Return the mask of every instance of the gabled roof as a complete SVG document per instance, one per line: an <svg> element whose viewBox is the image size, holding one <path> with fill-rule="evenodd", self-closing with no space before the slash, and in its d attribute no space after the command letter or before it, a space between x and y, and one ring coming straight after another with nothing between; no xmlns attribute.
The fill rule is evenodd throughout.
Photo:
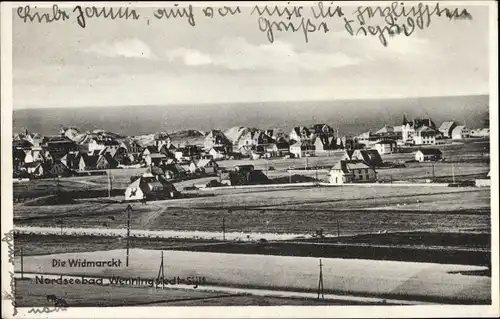
<svg viewBox="0 0 500 319"><path fill-rule="evenodd" d="M57 161L53 163L51 167L51 169L52 169L57 166L63 166L63 169L67 169L67 166L63 163L59 161Z"/></svg>
<svg viewBox="0 0 500 319"><path fill-rule="evenodd" d="M91 155L83 154L81 158L82 158L86 166L91 167L97 166L96 165L99 158L99 156L97 155Z"/></svg>
<svg viewBox="0 0 500 319"><path fill-rule="evenodd" d="M151 169L151 174L156 175L164 175L165 173L163 169L159 167L155 166L152 166Z"/></svg>
<svg viewBox="0 0 500 319"><path fill-rule="evenodd" d="M433 148L421 148L423 149L419 149L417 152L419 151L423 153L425 155L441 155L442 153L439 149Z"/></svg>
<svg viewBox="0 0 500 319"><path fill-rule="evenodd" d="M425 125L423 126L422 126L416 129L415 132L420 132L418 133L427 132L435 132L435 130Z"/></svg>
<svg viewBox="0 0 500 319"><path fill-rule="evenodd" d="M341 170L345 173L349 173L354 169L373 169L363 161L357 160L352 161L348 160L342 160L338 162L330 169L333 170Z"/></svg>
<svg viewBox="0 0 500 319"><path fill-rule="evenodd" d="M394 127L392 126L384 125L384 127L383 127L377 131L376 132L377 134L386 133L391 133L395 131Z"/></svg>
<svg viewBox="0 0 500 319"><path fill-rule="evenodd" d="M455 123L454 121L447 121L443 122L439 128L439 131L449 131L450 129Z"/></svg>
<svg viewBox="0 0 500 319"><path fill-rule="evenodd" d="M100 155L97 162L99 163L100 162L105 160L107 163L112 164L116 163L116 160L112 157L110 153L105 153L101 155Z"/></svg>
<svg viewBox="0 0 500 319"><path fill-rule="evenodd" d="M144 151L147 150L151 153L157 153L158 151L157 147L153 146L146 146L144 150Z"/></svg>
<svg viewBox="0 0 500 319"><path fill-rule="evenodd" d="M223 147L212 147L210 150L210 151L213 150L220 153L225 153L226 151L227 150Z"/></svg>
<svg viewBox="0 0 500 319"><path fill-rule="evenodd" d="M329 146L330 144L331 139L325 138L323 138L319 136L315 138L314 142L315 146L318 141L322 144L321 145L325 146Z"/></svg>
<svg viewBox="0 0 500 319"><path fill-rule="evenodd" d="M461 126L457 126L453 129L452 134L453 135L457 134L461 134L461 132L465 129L467 128L463 125L459 125Z"/></svg>
<svg viewBox="0 0 500 319"><path fill-rule="evenodd" d="M201 168L202 167L206 167L206 165L214 161L210 159L200 159L196 165Z"/></svg>
<svg viewBox="0 0 500 319"><path fill-rule="evenodd" d="M301 126L297 126L299 127L294 127L293 132L294 130L296 134L300 136L302 131L303 131L307 134L305 135L310 135L310 131L307 127Z"/></svg>
<svg viewBox="0 0 500 319"><path fill-rule="evenodd" d="M26 147L24 148L32 147L33 145L32 143L26 140L14 140L12 143L13 146L16 147Z"/></svg>
<svg viewBox="0 0 500 319"><path fill-rule="evenodd" d="M37 167L38 166L43 165L39 162L29 162L31 163L26 163L24 166L27 168Z"/></svg>
<svg viewBox="0 0 500 319"><path fill-rule="evenodd" d="M434 122L432 120L428 119L414 119L410 121L407 122L411 125L409 126L415 129L425 125L426 126L430 126L428 127L434 128L436 127Z"/></svg>
<svg viewBox="0 0 500 319"><path fill-rule="evenodd" d="M345 149L345 153L348 158L351 159L353 154L355 150L351 149L347 149L346 151Z"/></svg>

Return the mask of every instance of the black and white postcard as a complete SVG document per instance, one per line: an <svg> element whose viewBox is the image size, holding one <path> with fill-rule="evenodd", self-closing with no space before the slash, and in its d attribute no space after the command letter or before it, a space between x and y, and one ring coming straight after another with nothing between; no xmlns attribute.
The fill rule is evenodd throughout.
<svg viewBox="0 0 500 319"><path fill-rule="evenodd" d="M2 3L1 18L2 318L161 318L454 317L499 316L498 291L498 24L496 1L391 2L283 1L279 2L22 2Z"/></svg>

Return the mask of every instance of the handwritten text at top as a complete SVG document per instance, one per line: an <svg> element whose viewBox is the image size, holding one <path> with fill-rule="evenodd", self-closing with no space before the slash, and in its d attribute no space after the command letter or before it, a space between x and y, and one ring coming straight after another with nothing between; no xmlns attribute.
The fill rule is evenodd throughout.
<svg viewBox="0 0 500 319"><path fill-rule="evenodd" d="M388 46L388 38L395 36L410 36L418 29L422 30L430 27L434 18L446 18L450 20L472 19L472 15L465 9L455 8L451 9L443 6L438 3L434 5L427 4L407 5L403 2L395 2L387 6L359 6L354 10L350 7L341 7L331 2L317 2L309 6L297 5L290 1L285 5L257 5L249 7L231 6L210 6L194 7L190 4L178 4L165 8L151 8L148 15L148 7L139 14L137 8L125 7L83 7L78 5L70 9L59 8L56 4L50 9L41 9L27 5L16 8L17 17L26 23L49 23L73 21L84 29L91 19L124 20L144 20L150 25L150 19L163 20L183 19L192 27L197 26L197 21L200 17L212 19L246 15L256 18L256 29L267 36L268 42L273 43L278 33L302 33L305 43L309 42L309 33L328 33L331 27L329 23L335 19L340 21L344 26L344 30L351 36L377 36L383 46Z"/></svg>

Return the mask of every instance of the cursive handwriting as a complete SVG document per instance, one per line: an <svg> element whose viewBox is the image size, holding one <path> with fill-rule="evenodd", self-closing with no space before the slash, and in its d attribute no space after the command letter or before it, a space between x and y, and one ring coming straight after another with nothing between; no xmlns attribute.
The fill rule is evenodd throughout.
<svg viewBox="0 0 500 319"><path fill-rule="evenodd" d="M191 26L195 26L196 25L193 12L193 8L191 4L186 8L181 8L183 9L176 7L178 6L176 3L174 8L167 8L169 9L164 8L155 10L154 15L157 19L161 19L164 18L169 19L174 18L182 18L186 17L188 21Z"/></svg>
<svg viewBox="0 0 500 319"><path fill-rule="evenodd" d="M14 262L14 232L15 231L11 230L8 232L4 233L4 237L2 238L2 242L6 242L7 243L8 255L8 262L13 265L15 265Z"/></svg>
<svg viewBox="0 0 500 319"><path fill-rule="evenodd" d="M110 8L106 7L98 8L94 6L82 8L80 5L76 5L73 11L77 13L77 21L81 28L85 28L86 24L86 19L91 18L102 18L114 20L119 19L123 19L127 20L132 18L132 19L136 20L140 18L140 16L135 9L125 8L121 7L117 9L115 8Z"/></svg>
<svg viewBox="0 0 500 319"><path fill-rule="evenodd" d="M221 5L216 7L206 6L195 8L190 4L182 6L175 4L166 8L155 8L149 13L157 20L169 20L184 19L193 27L197 26L196 18L198 14L209 19L246 15L256 17L258 31L265 34L269 43L274 43L277 33L287 32L292 33L303 33L305 43L309 43L309 34L315 32L328 33L330 29L329 24L333 21L339 21L344 24L345 31L352 36L374 36L378 38L383 46L387 46L390 38L396 36L411 36L418 30L422 30L431 26L433 18L444 18L450 20L472 19L472 15L466 9L445 7L438 3L433 4L421 3L409 5L403 2L393 2L386 6L357 6L354 11L348 12L342 7L337 5L332 1L328 3L320 1L309 6L295 5L290 1L285 4L269 5L255 5L245 11L239 6L233 6ZM150 19L147 12L142 16L137 13L135 9L124 7L115 8L90 6L84 7L77 5L71 10L66 11L54 5L51 11L46 9L43 13L36 11L37 7L27 5L17 8L17 15L24 23L49 23L74 19L81 28L85 28L89 19L93 18L111 19L138 20L142 17L145 22L150 26Z"/></svg>
<svg viewBox="0 0 500 319"><path fill-rule="evenodd" d="M10 230L9 232L4 233L4 236L1 241L7 243L8 255L8 262L14 266L15 266L14 251L14 231ZM17 315L17 309L15 301L15 283L14 272L9 271L10 277L10 293L4 290L4 300L11 300L11 304L13 307L13 316Z"/></svg>
<svg viewBox="0 0 500 319"><path fill-rule="evenodd" d="M258 21L259 26L259 30L266 33L269 42L273 43L275 38L274 33L276 31L281 32L285 32L289 31L294 32L303 32L305 41L307 43L309 42L309 38L308 33L313 32L317 32L323 30L324 33L328 33L329 29L326 23L322 22L317 25L309 19L301 18L300 23L296 23L289 21L286 22L282 21L274 21L267 19L269 18L260 17Z"/></svg>
<svg viewBox="0 0 500 319"><path fill-rule="evenodd" d="M67 308L65 307L60 307L54 306L54 308L44 307L40 309L41 308L34 308L34 307L29 310L28 313L40 314L41 313L49 313L63 311L67 311Z"/></svg>
<svg viewBox="0 0 500 319"><path fill-rule="evenodd" d="M51 23L55 21L63 20L64 21L70 19L69 13L66 11L61 9L55 4L52 8L52 13L45 13L41 14L38 12L31 13L31 6L27 5L23 7L19 7L17 10L17 14L25 23L29 21L30 22L36 22L40 23L44 22L47 23Z"/></svg>
<svg viewBox="0 0 500 319"><path fill-rule="evenodd" d="M10 300L13 307L13 316L17 315L17 308L15 300L15 283L14 272L10 271L9 270L10 280L10 289L11 289L10 293L6 291L3 292L3 299L6 300Z"/></svg>
<svg viewBox="0 0 500 319"><path fill-rule="evenodd" d="M415 6L405 7L403 3L393 2L390 6L382 7L358 7L353 13L356 17L359 24L355 32L352 24L354 20L345 19L345 28L350 35L378 36L379 40L384 46L388 45L387 35L390 37L397 35L411 36L417 28L422 30L429 27L432 21L432 17L445 17L451 20L472 19L472 15L465 9L461 9L460 13L458 8L453 9L445 8L441 8L439 2L434 6L419 4ZM374 17L380 17L384 19L386 25L366 25Z"/></svg>

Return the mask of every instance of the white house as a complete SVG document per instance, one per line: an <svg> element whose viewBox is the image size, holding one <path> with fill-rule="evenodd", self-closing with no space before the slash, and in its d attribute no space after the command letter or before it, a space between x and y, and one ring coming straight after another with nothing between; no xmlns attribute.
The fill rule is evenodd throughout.
<svg viewBox="0 0 500 319"><path fill-rule="evenodd" d="M418 150L415 154L415 159L420 162L429 161L437 161L442 159L442 153L439 149L431 148L425 148L427 149L422 149Z"/></svg>
<svg viewBox="0 0 500 319"><path fill-rule="evenodd" d="M470 131L470 137L489 137L490 133L490 129L488 128L477 128L479 129L474 129Z"/></svg>
<svg viewBox="0 0 500 319"><path fill-rule="evenodd" d="M130 201L146 199L156 199L173 198L176 196L177 192L174 186L170 183L163 179L160 180L160 177L156 177L149 173L145 173L128 186L125 192L125 200Z"/></svg>
<svg viewBox="0 0 500 319"><path fill-rule="evenodd" d="M301 158L301 157L314 156L315 154L315 150L314 145L307 141L302 141L304 142L298 142L290 146L290 153L294 155L294 157Z"/></svg>
<svg viewBox="0 0 500 319"><path fill-rule="evenodd" d="M209 150L208 154L211 155L214 160L220 160L224 159L226 155L226 151L224 148L220 147L213 147Z"/></svg>
<svg viewBox="0 0 500 319"><path fill-rule="evenodd" d="M451 138L452 133L453 129L458 125L453 121L444 121L439 128L439 130L443 135L443 136L447 138Z"/></svg>
<svg viewBox="0 0 500 319"><path fill-rule="evenodd" d="M329 173L330 179L330 183L339 185L347 183L373 183L377 181L377 174L375 170L362 161L355 161L341 160L335 165L331 169Z"/></svg>
<svg viewBox="0 0 500 319"><path fill-rule="evenodd" d="M388 154L393 153L396 149L396 142L394 141L384 140L386 141L380 141L375 144L374 149L377 150L379 154Z"/></svg>
<svg viewBox="0 0 500 319"><path fill-rule="evenodd" d="M42 149L41 148L39 149L35 149L29 150L25 152L26 154L24 160L25 163L44 162L45 160Z"/></svg>
<svg viewBox="0 0 500 319"><path fill-rule="evenodd" d="M430 127L426 126L421 126L415 130L413 137L414 144L417 145L435 145L436 143L436 139L439 134L436 130Z"/></svg>
<svg viewBox="0 0 500 319"><path fill-rule="evenodd" d="M156 166L160 165L162 161L166 160L167 158L164 154L156 153L151 153L153 154L148 154L145 156L144 157L145 162L147 166L153 165L157 165Z"/></svg>
<svg viewBox="0 0 500 319"><path fill-rule="evenodd" d="M460 139L469 138L470 136L470 134L469 129L462 125L460 126L456 126L453 130L451 136L452 139Z"/></svg>
<svg viewBox="0 0 500 319"><path fill-rule="evenodd" d="M404 117L403 124L401 127L402 139L403 143L415 144L419 144L416 139L416 135L418 135L417 131L419 128L426 127L436 131L435 123L430 119L415 119L408 121ZM422 142L422 137L418 138L418 142ZM425 129L420 131L420 135L422 131L427 132L427 130ZM422 144L424 143L419 143Z"/></svg>
<svg viewBox="0 0 500 319"><path fill-rule="evenodd" d="M99 152L103 150L107 149L110 151L113 149L117 149L120 147L120 143L114 140L109 140L107 139L101 140L93 138L88 144L88 152L90 153L94 153L97 151Z"/></svg>
<svg viewBox="0 0 500 319"><path fill-rule="evenodd" d="M202 159L198 161L197 165L198 169L202 169L205 173L215 173L218 167L217 163L214 160L210 159Z"/></svg>
<svg viewBox="0 0 500 319"><path fill-rule="evenodd" d="M37 176L39 177L44 175L44 169L42 163L38 162L31 162L26 165L27 172L33 175L33 176Z"/></svg>
<svg viewBox="0 0 500 319"><path fill-rule="evenodd" d="M311 135L311 131L306 127L299 126L301 127L294 127L294 128L289 135L289 139L298 142L302 142L310 139L312 134Z"/></svg>

